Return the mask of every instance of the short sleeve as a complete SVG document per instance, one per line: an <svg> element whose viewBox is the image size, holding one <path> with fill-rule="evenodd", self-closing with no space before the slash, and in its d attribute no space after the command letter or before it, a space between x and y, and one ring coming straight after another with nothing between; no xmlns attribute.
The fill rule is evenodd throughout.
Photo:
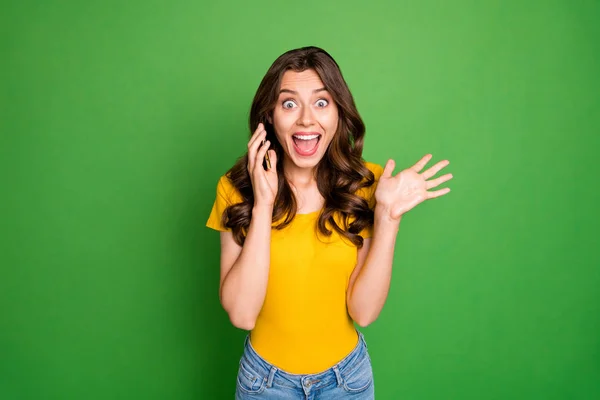
<svg viewBox="0 0 600 400"><path fill-rule="evenodd" d="M358 194L364 197L367 201L371 209L374 209L375 205L375 191L380 178L383 172L383 168L379 165L374 163L366 162L365 165L374 174L375 180L374 184L370 187L361 189ZM361 231L360 234L364 239L373 237L373 226L369 226Z"/></svg>
<svg viewBox="0 0 600 400"><path fill-rule="evenodd" d="M219 180L217 185L216 196L214 203L207 222L205 226L218 231L230 231L231 229L223 225L222 218L225 209L231 205L241 202L241 197L235 188L231 183L227 176L223 175Z"/></svg>

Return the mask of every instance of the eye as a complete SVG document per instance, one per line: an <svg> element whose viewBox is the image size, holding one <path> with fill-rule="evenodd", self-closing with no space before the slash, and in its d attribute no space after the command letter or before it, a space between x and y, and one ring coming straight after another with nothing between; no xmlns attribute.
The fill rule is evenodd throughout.
<svg viewBox="0 0 600 400"><path fill-rule="evenodd" d="M327 100L323 99L319 99L316 103L317 107L322 108L326 107L329 104Z"/></svg>
<svg viewBox="0 0 600 400"><path fill-rule="evenodd" d="M291 109L295 107L296 107L296 105L294 101L290 100L287 100L282 103L283 108L287 109Z"/></svg>

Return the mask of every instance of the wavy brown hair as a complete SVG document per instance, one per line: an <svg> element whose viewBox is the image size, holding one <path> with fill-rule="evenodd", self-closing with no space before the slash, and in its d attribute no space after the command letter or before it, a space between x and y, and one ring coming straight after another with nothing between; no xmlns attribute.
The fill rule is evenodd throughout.
<svg viewBox="0 0 600 400"><path fill-rule="evenodd" d="M337 105L339 120L337 130L315 172L318 189L325 200L325 205L319 217L318 224L319 231L328 237L334 229L358 247L362 247L363 239L359 234L361 230L373 224L373 211L366 200L356 193L359 189L373 185L375 176L363 163L362 154L365 130L365 126L358 112L352 95L335 60L325 51L317 47L304 47L286 52L275 60L260 83L252 103L249 119L250 137L260 122L264 124L271 147L277 155L278 190L273 211L272 222L282 221L273 228L281 229L290 224L297 212L297 202L289 184L283 174L283 163L284 151L276 136L272 122L273 111L278 97L282 78L285 72L289 70L300 72L310 69L316 71ZM248 169L248 155L246 152L227 173L229 179L242 196L242 202L228 207L223 214L223 224L232 230L234 238L239 245L243 245L251 220L254 198L250 176ZM334 218L337 212L343 226L338 225Z"/></svg>

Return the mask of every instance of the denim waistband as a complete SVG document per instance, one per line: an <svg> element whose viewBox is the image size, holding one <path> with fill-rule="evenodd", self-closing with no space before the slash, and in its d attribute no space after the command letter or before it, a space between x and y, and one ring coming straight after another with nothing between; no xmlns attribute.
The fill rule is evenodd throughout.
<svg viewBox="0 0 600 400"><path fill-rule="evenodd" d="M310 374L294 374L281 369L265 360L258 354L251 344L249 334L245 340L245 350L242 357L254 367L259 374L268 378L270 384L275 374L291 381L305 381L307 380L325 382L331 380L341 381L340 375L348 370L353 368L359 360L367 355L367 346L363 334L357 330L359 339L357 344L353 350L339 362L326 370L321 372Z"/></svg>

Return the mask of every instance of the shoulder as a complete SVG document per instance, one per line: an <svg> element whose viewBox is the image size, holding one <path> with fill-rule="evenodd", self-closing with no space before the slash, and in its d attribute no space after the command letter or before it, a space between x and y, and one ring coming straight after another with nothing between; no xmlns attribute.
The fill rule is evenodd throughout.
<svg viewBox="0 0 600 400"><path fill-rule="evenodd" d="M375 181L378 181L383 172L383 167L379 164L367 161L364 161L363 164L373 173L375 177Z"/></svg>
<svg viewBox="0 0 600 400"><path fill-rule="evenodd" d="M370 207L374 207L374 195L377 184L383 172L383 167L379 164L367 161L363 161L363 163L374 175L374 182L372 185L363 187L358 190L356 194L366 199L369 203Z"/></svg>
<svg viewBox="0 0 600 400"><path fill-rule="evenodd" d="M226 173L219 178L217 185L217 194L225 201L230 205L242 202L242 197L240 193L234 185L230 178Z"/></svg>

